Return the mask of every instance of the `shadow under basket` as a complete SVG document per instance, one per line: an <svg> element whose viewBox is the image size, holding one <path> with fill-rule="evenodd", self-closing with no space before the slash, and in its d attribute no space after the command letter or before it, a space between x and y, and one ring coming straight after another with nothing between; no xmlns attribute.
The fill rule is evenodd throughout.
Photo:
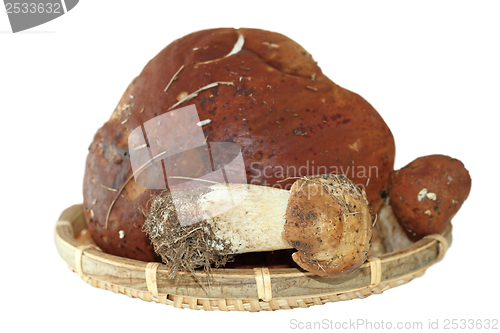
<svg viewBox="0 0 500 333"><path fill-rule="evenodd" d="M64 210L55 226L54 239L57 250L70 269L75 272L86 282L92 286L148 301L152 301L177 307L211 311L253 311L289 309L367 297L404 284L423 275L428 268L443 258L452 239L450 224L441 234L430 235L399 251L385 254L379 257L370 257L355 273L343 278L324 278L296 268L273 268L261 267L250 269L213 269L210 281L202 286L190 273L180 272L175 279L169 279L164 265L156 262L145 262L103 253L98 247L92 244L83 244L75 239L75 235L79 235L86 227L84 219L82 205L78 204ZM208 277L201 272L196 272L201 281Z"/></svg>

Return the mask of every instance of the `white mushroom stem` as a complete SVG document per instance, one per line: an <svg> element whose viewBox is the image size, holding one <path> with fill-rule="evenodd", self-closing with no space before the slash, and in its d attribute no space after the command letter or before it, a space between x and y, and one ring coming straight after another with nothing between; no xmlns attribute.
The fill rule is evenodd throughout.
<svg viewBox="0 0 500 333"><path fill-rule="evenodd" d="M175 196L175 191L172 192L177 213L180 218L185 214L192 216L192 208L197 209L211 226L216 236L221 239L231 243L231 252L235 254L250 252L269 251L292 248L281 235L285 221L285 212L291 191L264 186L241 184L216 184L209 187L207 193L194 197L195 203L190 204L176 201Z"/></svg>
<svg viewBox="0 0 500 333"><path fill-rule="evenodd" d="M281 236L284 229L286 211L290 196L290 191L271 187L246 184L215 184L200 193L195 195L181 196L176 200L176 190L172 191L173 202L181 225L192 224L204 220L210 224L216 237L231 245L230 252L234 254L280 250L294 248ZM310 193L311 197L318 193Z"/></svg>
<svg viewBox="0 0 500 333"><path fill-rule="evenodd" d="M242 191L246 191L246 196L240 203L216 216L211 218L207 216L207 220L213 227L217 237L232 242L231 252L236 254L250 252L269 251L292 248L282 236L283 227L285 222L285 213L290 195L290 191L266 186L231 184L228 191L227 185L219 184L210 187L211 191L201 196L198 205L205 211L213 211L217 204L224 202L229 202L234 198L231 194L241 195ZM385 202L377 217L377 221L387 252L397 251L413 243L406 234L395 216L389 203Z"/></svg>
<svg viewBox="0 0 500 333"><path fill-rule="evenodd" d="M389 200L386 200L383 205L379 212L378 217L378 227L380 231L380 235L383 239L384 244L387 252L391 252L398 251L406 247L410 246L413 242L408 236L394 214L393 210L390 204Z"/></svg>

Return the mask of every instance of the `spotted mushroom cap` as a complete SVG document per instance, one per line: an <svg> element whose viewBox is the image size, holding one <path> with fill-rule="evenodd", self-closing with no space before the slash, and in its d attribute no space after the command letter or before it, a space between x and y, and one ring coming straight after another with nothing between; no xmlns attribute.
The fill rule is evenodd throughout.
<svg viewBox="0 0 500 333"><path fill-rule="evenodd" d="M471 188L471 177L461 161L445 155L431 155L418 158L393 174L390 185L390 196L392 208L400 223L412 237L419 238L426 235L442 232L460 208L468 196Z"/></svg>
<svg viewBox="0 0 500 333"><path fill-rule="evenodd" d="M373 216L366 194L346 177L341 175L323 175L312 177L305 177L298 180L293 184L286 212L286 220L282 234L289 244L298 250L291 258L302 268L320 276L337 277L345 276L359 268L366 259L372 238Z"/></svg>

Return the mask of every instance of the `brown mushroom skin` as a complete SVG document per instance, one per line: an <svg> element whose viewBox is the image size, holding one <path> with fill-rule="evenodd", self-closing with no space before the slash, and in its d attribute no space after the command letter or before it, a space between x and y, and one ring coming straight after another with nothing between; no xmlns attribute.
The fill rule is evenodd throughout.
<svg viewBox="0 0 500 333"><path fill-rule="evenodd" d="M471 177L461 161L444 155L431 155L418 158L403 168L392 174L389 193L392 207L395 215L411 237L417 239L430 234L442 232L460 208L469 195L471 184Z"/></svg>
<svg viewBox="0 0 500 333"><path fill-rule="evenodd" d="M337 85L324 75L310 54L294 41L280 34L256 29L223 29L198 31L172 42L147 64L140 75L129 85L108 122L98 130L89 148L83 185L84 211L89 231L97 245L106 253L146 261L158 260L146 234L140 231L145 219L137 208L145 207L148 201L157 191L140 188L133 179L127 183L111 210L108 229L104 228L109 207L117 195L117 191L132 174L128 145L129 133L145 122L165 113L178 101L178 96L189 94L213 82L233 82L235 86L221 85L200 92L198 96L178 106L196 105L200 120L211 119L211 124L201 127L208 142L233 142L241 147L248 183L289 189L293 181L277 182L288 177L334 172L347 174L356 184L366 185L366 192L375 212L381 206L393 167L395 148L392 134L378 112L362 97ZM244 36L243 50L225 58L237 41L239 34ZM182 70L165 93L165 88L182 65Z"/></svg>
<svg viewBox="0 0 500 333"><path fill-rule="evenodd" d="M372 229L373 213L364 191L354 188L352 183L346 177L340 176L337 180L327 176L315 178L303 178L298 180L292 185L291 193L286 212L286 220L282 234L289 244L298 250L292 255L292 259L302 268L319 276L332 277L341 277L351 273L361 266L366 259L372 238Z"/></svg>

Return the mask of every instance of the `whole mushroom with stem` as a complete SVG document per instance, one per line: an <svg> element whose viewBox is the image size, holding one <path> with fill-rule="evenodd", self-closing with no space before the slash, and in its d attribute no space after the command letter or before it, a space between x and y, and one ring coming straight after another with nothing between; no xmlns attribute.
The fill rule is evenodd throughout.
<svg viewBox="0 0 500 333"><path fill-rule="evenodd" d="M182 198L183 193L172 193L166 190L153 198L146 214L145 230L151 239L156 251L170 268L172 277L179 268L191 270L199 266L211 265L225 255L296 248L292 258L302 268L319 276L338 277L344 276L356 270L366 259L371 241L374 216L365 193L344 175L319 175L300 178L294 183L290 191L263 186L240 184L230 184L230 191L226 190L228 184L217 184L185 194L185 199L176 200L175 207L172 199L172 195ZM208 214L212 207L238 191L245 191L245 198L237 205L215 216ZM204 218L190 226L179 227L179 218L181 214L188 214L191 219Z"/></svg>

